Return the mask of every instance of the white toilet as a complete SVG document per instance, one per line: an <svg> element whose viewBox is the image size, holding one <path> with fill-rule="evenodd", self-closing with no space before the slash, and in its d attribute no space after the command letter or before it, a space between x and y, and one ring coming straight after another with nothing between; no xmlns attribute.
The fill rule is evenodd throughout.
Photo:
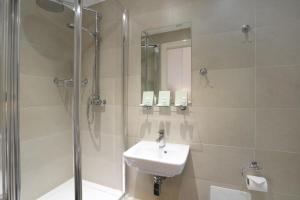
<svg viewBox="0 0 300 200"><path fill-rule="evenodd" d="M225 188L214 186L210 186L210 200L251 200L251 194L247 192L236 190Z"/></svg>

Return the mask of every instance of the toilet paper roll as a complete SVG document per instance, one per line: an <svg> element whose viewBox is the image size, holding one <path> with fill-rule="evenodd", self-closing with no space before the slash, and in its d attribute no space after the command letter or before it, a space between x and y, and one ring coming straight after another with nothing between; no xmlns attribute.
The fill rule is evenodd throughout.
<svg viewBox="0 0 300 200"><path fill-rule="evenodd" d="M246 180L246 182L248 190L258 191L263 192L267 192L268 190L268 186L266 178L262 177L247 175Z"/></svg>

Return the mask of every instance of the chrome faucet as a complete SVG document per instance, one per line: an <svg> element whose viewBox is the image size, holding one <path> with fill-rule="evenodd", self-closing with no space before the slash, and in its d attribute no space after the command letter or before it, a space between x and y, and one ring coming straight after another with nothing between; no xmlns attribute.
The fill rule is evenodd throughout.
<svg viewBox="0 0 300 200"><path fill-rule="evenodd" d="M166 143L165 142L165 133L163 129L161 130L159 130L159 136L157 140L156 140L159 144L159 148L161 148L165 147Z"/></svg>

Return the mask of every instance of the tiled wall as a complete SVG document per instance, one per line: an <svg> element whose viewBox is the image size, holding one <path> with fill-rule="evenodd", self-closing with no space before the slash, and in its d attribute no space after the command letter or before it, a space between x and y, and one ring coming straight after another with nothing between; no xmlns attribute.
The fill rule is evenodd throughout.
<svg viewBox="0 0 300 200"><path fill-rule="evenodd" d="M173 200L178 199L187 200L209 200L209 185L216 185L245 190L245 184L241 174L241 168L249 164L252 159L262 162L264 169L263 174L267 177L269 184L269 192L265 194L252 193L253 200L300 200L300 87L300 12L300 1L296 0L138 0L122 0L121 2L129 9L130 17L130 50L128 82L128 141L131 146L141 139L157 139L159 127L165 126L168 142L187 143L191 145L191 151L186 168L183 175L165 181L160 199ZM140 102L141 68L140 64L141 60L140 38L142 30L176 24L184 22L192 22L192 105L187 112L178 112L174 109L155 109L149 112L144 112L139 106ZM138 173L131 167L128 171L127 183L130 195L143 200L156 199L153 195L152 177L144 174ZM241 31L242 24L249 24L251 29L247 37ZM199 74L199 69L203 66L208 69L207 79Z"/></svg>
<svg viewBox="0 0 300 200"><path fill-rule="evenodd" d="M72 31L68 29L65 25L72 20L72 13L67 10L63 13L51 13L37 7L35 0L29 0L22 2L21 11L21 45L20 49L21 59L20 89L21 113L20 119L21 145L21 156L22 200L31 200L36 199L60 184L72 177L72 145L71 124L69 108L70 102L71 89L58 88L53 82L54 76L63 79L67 79L71 78L71 72L73 52L73 46Z"/></svg>
<svg viewBox="0 0 300 200"><path fill-rule="evenodd" d="M82 107L81 118L82 122L81 130L83 159L82 162L83 178L90 181L109 187L122 190L122 153L124 150L123 123L122 110L123 112L122 95L122 79L123 75L122 66L122 43L121 39L122 29L122 16L123 10L119 3L115 0L110 0L92 7L101 13L102 17L100 24L101 34L100 55L100 95L102 99L106 99L107 103L105 106L95 106L92 108L96 114L94 123L89 126L87 122L87 117L86 113L88 96L92 94L92 82L95 51L94 40L89 35L84 33L83 66L82 68L83 78L88 78L89 82L88 86L82 89ZM94 16L85 11L84 22L84 26L88 26L90 30L94 30L94 25L95 21Z"/></svg>

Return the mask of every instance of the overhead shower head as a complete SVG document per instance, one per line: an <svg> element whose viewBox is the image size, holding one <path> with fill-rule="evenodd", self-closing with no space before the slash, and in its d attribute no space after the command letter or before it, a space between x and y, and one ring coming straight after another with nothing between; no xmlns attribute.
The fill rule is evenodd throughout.
<svg viewBox="0 0 300 200"><path fill-rule="evenodd" d="M65 7L62 1L60 0L36 0L36 4L41 8L50 12L54 12L58 13L59 12L63 12Z"/></svg>

